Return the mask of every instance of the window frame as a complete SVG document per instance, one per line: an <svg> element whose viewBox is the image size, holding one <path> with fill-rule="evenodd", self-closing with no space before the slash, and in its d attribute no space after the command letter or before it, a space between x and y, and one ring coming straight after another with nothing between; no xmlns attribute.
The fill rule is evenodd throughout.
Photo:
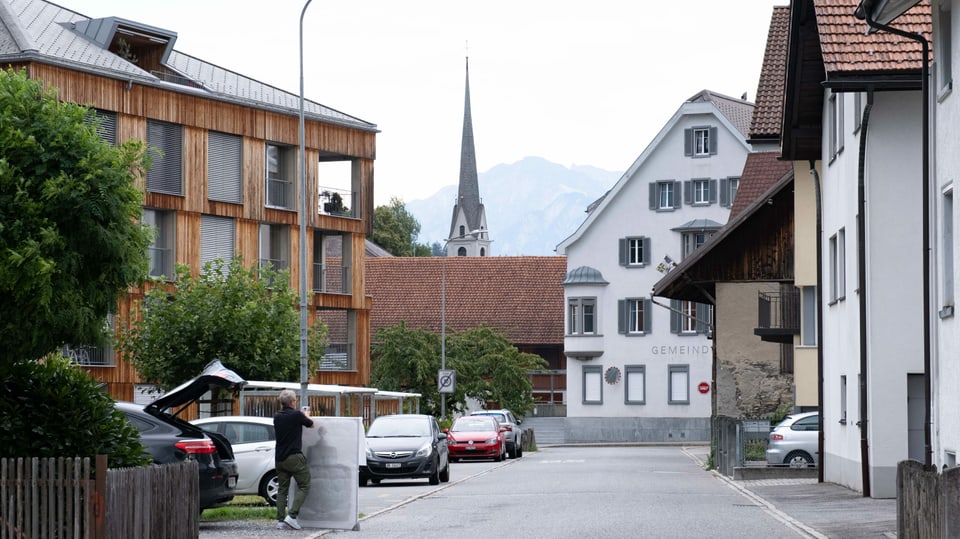
<svg viewBox="0 0 960 539"><path fill-rule="evenodd" d="M583 336L598 335L598 321L597 298L594 296L576 296L567 299L567 336ZM586 321L589 319L592 325L592 331L586 331ZM587 314L588 309L591 312Z"/></svg>
<svg viewBox="0 0 960 539"><path fill-rule="evenodd" d="M603 405L603 371L601 365L584 365L582 368L582 405Z"/></svg>
<svg viewBox="0 0 960 539"><path fill-rule="evenodd" d="M941 192L942 199L941 206L941 247L940 251L941 297L941 309L938 314L941 319L949 317L953 315L955 300L955 290L954 273L955 265L953 244L955 231L953 185L952 183L943 188Z"/></svg>
<svg viewBox="0 0 960 539"><path fill-rule="evenodd" d="M243 136L210 130L207 137L207 196L207 200L243 204Z"/></svg>
<svg viewBox="0 0 960 539"><path fill-rule="evenodd" d="M637 297L628 297L618 301L618 333L627 336L644 336L652 333L652 302L649 298Z"/></svg>
<svg viewBox="0 0 960 539"><path fill-rule="evenodd" d="M670 364L668 367L668 405L690 405L690 369L688 364ZM684 398L674 398L681 395L675 395L675 374L682 374L685 382L684 393Z"/></svg>
<svg viewBox="0 0 960 539"><path fill-rule="evenodd" d="M150 225L158 231L148 249L149 264L147 273L150 277L162 279L167 282L171 282L175 279L176 255L176 212L172 210L148 207L143 209L140 222ZM160 265L163 270L159 273L154 273L156 267L154 253L158 251L161 255Z"/></svg>
<svg viewBox="0 0 960 539"><path fill-rule="evenodd" d="M297 147L272 142L265 142L265 151L264 186L265 192L264 201L265 207L284 210L294 210L296 206L296 196L295 191L297 167L296 160ZM278 186L283 200L278 204L271 196L271 186ZM271 172L271 158L270 154L272 147L276 149L276 162L277 168L276 172ZM270 175L275 174L276 178Z"/></svg>
<svg viewBox="0 0 960 539"><path fill-rule="evenodd" d="M184 192L183 187L183 125L148 119L147 124L147 148L153 158L153 163L146 175L146 191L177 196L183 196Z"/></svg>
<svg viewBox="0 0 960 539"><path fill-rule="evenodd" d="M619 239L618 245L619 249L619 264L624 267L629 268L642 268L649 265L651 256L651 238L644 236L628 236Z"/></svg>
<svg viewBox="0 0 960 539"><path fill-rule="evenodd" d="M646 405L646 369L644 364L637 365L624 365L624 404L629 405ZM634 392L633 385L639 380L640 390L640 399L635 399L631 398ZM639 376L639 379L634 378Z"/></svg>

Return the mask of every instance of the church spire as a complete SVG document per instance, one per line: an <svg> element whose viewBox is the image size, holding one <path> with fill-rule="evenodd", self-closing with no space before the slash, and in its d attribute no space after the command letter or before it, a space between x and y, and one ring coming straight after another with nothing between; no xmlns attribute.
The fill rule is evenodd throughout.
<svg viewBox="0 0 960 539"><path fill-rule="evenodd" d="M466 56L465 96L458 193L454 208L448 240L448 255L457 256L457 252L450 253L450 247L471 247L464 250L458 249L460 253L467 252L474 256L487 256L489 252L489 241L486 231L487 227L484 209L479 193L477 165L472 122L469 77L469 57ZM482 233L469 234L472 232L483 230Z"/></svg>

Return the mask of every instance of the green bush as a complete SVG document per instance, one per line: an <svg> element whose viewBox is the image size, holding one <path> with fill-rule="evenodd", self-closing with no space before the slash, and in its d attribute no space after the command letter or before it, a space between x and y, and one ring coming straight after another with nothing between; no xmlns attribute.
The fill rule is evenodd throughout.
<svg viewBox="0 0 960 539"><path fill-rule="evenodd" d="M0 448L0 457L92 457L98 454L108 454L108 467L125 467L145 465L151 462L140 441L138 432L114 406L114 401L88 372L73 366L58 353L39 361L24 361L0 366L0 440L4 440L4 447Z"/></svg>

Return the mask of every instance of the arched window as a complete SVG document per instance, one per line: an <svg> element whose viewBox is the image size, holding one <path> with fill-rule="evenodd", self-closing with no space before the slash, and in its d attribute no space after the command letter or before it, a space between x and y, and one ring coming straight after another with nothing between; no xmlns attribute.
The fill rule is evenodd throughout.
<svg viewBox="0 0 960 539"><path fill-rule="evenodd" d="M466 248L461 246L462 247L459 247L457 252L457 256L463 257L467 256L467 253Z"/></svg>
<svg viewBox="0 0 960 539"><path fill-rule="evenodd" d="M460 237L464 237L466 233L464 225L460 225L459 230L459 235Z"/></svg>
<svg viewBox="0 0 960 539"><path fill-rule="evenodd" d="M481 247L480 251L480 255L481 257L485 256L485 248L483 248Z"/></svg>

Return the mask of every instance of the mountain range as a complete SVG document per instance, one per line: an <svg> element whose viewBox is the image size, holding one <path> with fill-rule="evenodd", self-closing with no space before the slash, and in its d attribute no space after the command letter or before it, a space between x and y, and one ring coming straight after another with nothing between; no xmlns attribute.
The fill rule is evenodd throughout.
<svg viewBox="0 0 960 539"><path fill-rule="evenodd" d="M563 166L539 157L528 157L511 164L500 164L478 175L479 190L485 209L490 238L494 241L491 248L491 256L554 256L556 246L575 231L585 219L587 207L610 189L621 176L623 172L609 171L586 165ZM444 187L428 198L405 202L406 209L420 222L421 228L417 243L432 245L436 242L442 243L448 238L453 209L458 189L457 184Z"/></svg>

